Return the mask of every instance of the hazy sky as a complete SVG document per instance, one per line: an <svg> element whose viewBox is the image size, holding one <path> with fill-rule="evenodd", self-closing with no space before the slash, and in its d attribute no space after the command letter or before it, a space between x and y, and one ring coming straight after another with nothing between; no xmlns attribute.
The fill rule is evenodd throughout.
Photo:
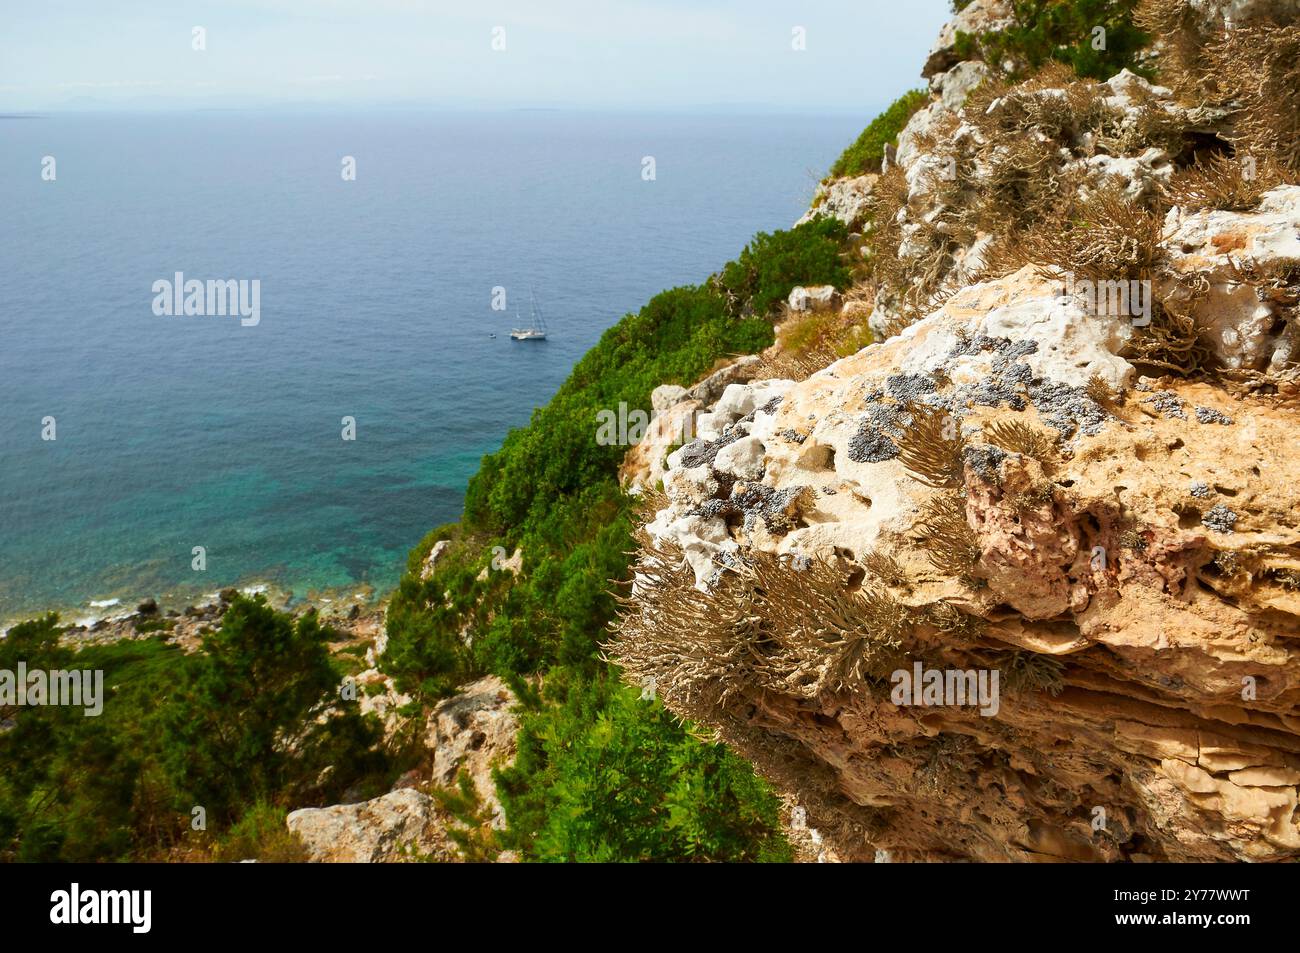
<svg viewBox="0 0 1300 953"><path fill-rule="evenodd" d="M920 84L919 69L940 26L949 17L949 0L513 0L65 0L5 0L0 36L0 112L116 105L132 108L267 105L294 103L528 107L563 106L671 109L716 106L753 106L804 111L864 111ZM205 28L206 51L194 50L193 27ZM806 50L792 49L795 27L805 30ZM505 50L493 50L494 29L504 29Z"/></svg>

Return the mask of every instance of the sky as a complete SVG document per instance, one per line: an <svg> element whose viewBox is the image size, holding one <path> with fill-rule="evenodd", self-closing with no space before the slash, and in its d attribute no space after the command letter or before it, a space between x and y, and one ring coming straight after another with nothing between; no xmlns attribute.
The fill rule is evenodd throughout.
<svg viewBox="0 0 1300 953"><path fill-rule="evenodd" d="M310 106L430 106L448 108L588 108L622 110L745 109L808 112L858 112L886 104L907 89L922 85L918 72L943 22L950 17L949 0L478 0L452 3L447 0L2 0L4 25L0 32L0 113L47 112L68 109L172 109Z"/></svg>

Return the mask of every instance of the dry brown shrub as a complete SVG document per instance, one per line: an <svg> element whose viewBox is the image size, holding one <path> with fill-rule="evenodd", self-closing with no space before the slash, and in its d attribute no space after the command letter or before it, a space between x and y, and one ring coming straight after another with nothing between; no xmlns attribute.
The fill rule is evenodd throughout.
<svg viewBox="0 0 1300 953"><path fill-rule="evenodd" d="M1031 79L1013 86L1003 81L983 83L970 93L965 110L966 118L987 142L996 143L1027 134L1042 136L1067 144L1088 131L1095 131L1117 121L1118 111L1107 103L1100 84L1091 80L1081 80L1062 64L1052 63Z"/></svg>
<svg viewBox="0 0 1300 953"><path fill-rule="evenodd" d="M927 611L927 620L939 633L948 636L961 643L970 643L976 641L985 631L987 624L983 618L962 611L950 603L941 602L930 605Z"/></svg>
<svg viewBox="0 0 1300 953"><path fill-rule="evenodd" d="M916 620L915 612L878 588L852 589L847 572L817 560L801 569L788 558L754 552L747 563L723 574L707 592L696 588L693 574L674 546L656 544L643 530L634 596L621 600L624 608L607 649L632 682L643 684L651 681L666 698L722 707L756 689L809 698L823 691L855 691L871 687L897 668L903 658L901 647Z"/></svg>
<svg viewBox="0 0 1300 953"><path fill-rule="evenodd" d="M1067 272L1089 281L1152 280L1164 256L1160 244L1163 231L1163 218L1158 209L1130 200L1116 183L1107 183L1083 195L1072 195L1054 221L1042 221L1021 243L1024 264L1034 264L1042 276L1050 279Z"/></svg>
<svg viewBox="0 0 1300 953"><path fill-rule="evenodd" d="M1144 327L1136 327L1124 353L1134 364L1169 371L1182 376L1188 376L1214 368L1213 351L1204 339L1204 330L1194 316L1181 305L1166 301L1155 303L1150 323Z"/></svg>
<svg viewBox="0 0 1300 953"><path fill-rule="evenodd" d="M873 550L865 554L861 560L863 568L870 577L886 587L895 588L909 588L910 580L899 562L894 558L877 550Z"/></svg>
<svg viewBox="0 0 1300 953"><path fill-rule="evenodd" d="M989 442L1002 449L1036 460L1047 470L1058 461L1058 436L1030 426L1021 421L1007 420L1000 420L992 423L984 432L985 437Z"/></svg>
<svg viewBox="0 0 1300 953"><path fill-rule="evenodd" d="M1216 91L1221 102L1233 110L1233 140L1239 152L1263 156L1272 155L1283 168L1300 171L1300 26L1259 25L1227 30L1206 48L1203 85Z"/></svg>
<svg viewBox="0 0 1300 953"><path fill-rule="evenodd" d="M1086 396L1104 410L1113 414L1118 408L1122 395L1115 392L1107 381L1098 374L1094 374L1089 377L1084 388Z"/></svg>
<svg viewBox="0 0 1300 953"><path fill-rule="evenodd" d="M1160 149L1175 158L1183 152L1189 121L1187 113L1167 109L1151 91L1136 85L1129 89L1128 96L1132 107L1128 110L1115 110L1095 129L1099 150L1115 155L1134 155L1152 147Z"/></svg>
<svg viewBox="0 0 1300 953"><path fill-rule="evenodd" d="M962 577L973 569L981 554L977 537L967 521L965 499L957 493L945 493L936 496L923 505L915 529L931 563L940 573L952 577Z"/></svg>
<svg viewBox="0 0 1300 953"><path fill-rule="evenodd" d="M882 289L892 321L887 322L884 336L889 337L940 307L954 289L944 287L943 280L953 267L955 253L962 247L962 239L971 237L961 233L951 219L909 222L913 227L908 237L908 255L901 254L904 236L899 214L907 205L908 185L900 167L894 166L882 175L873 193L871 213L872 227L864 242L869 254L868 261L876 287Z"/></svg>
<svg viewBox="0 0 1300 953"><path fill-rule="evenodd" d="M1199 156L1194 164L1176 173L1166 190L1169 203L1188 211L1211 209L1246 211L1256 208L1264 194L1289 178L1270 155L1257 160L1252 156L1234 156L1217 152L1207 157Z"/></svg>
<svg viewBox="0 0 1300 953"><path fill-rule="evenodd" d="M1036 691L1045 692L1055 698L1065 688L1064 677L1065 664L1057 657L1030 651L1014 650L999 659L998 665L1001 671L1003 682L1009 690L1016 693Z"/></svg>
<svg viewBox="0 0 1300 953"><path fill-rule="evenodd" d="M1184 97L1196 97L1205 68L1205 46L1207 37L1213 30L1213 22L1207 17L1203 4L1199 5L1190 0L1141 0L1133 15L1134 24L1157 39L1159 54L1157 66L1162 83Z"/></svg>
<svg viewBox="0 0 1300 953"><path fill-rule="evenodd" d="M899 460L920 482L932 487L954 488L963 485L964 467L963 453L964 443L954 420L950 415L940 409L913 403L906 408L911 420L898 440Z"/></svg>

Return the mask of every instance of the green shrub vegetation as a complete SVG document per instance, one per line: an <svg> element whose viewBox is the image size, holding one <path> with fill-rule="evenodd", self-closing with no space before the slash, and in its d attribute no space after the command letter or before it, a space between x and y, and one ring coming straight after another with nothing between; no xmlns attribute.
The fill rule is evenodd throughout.
<svg viewBox="0 0 1300 953"><path fill-rule="evenodd" d="M25 706L0 709L0 764L0 860L47 861L102 861L207 855L215 840L227 852L244 849L253 828L269 828L268 814L291 807L332 803L350 786L380 793L392 779L396 768L378 745L379 725L339 699L341 678L326 650L327 633L311 614L296 621L256 600L238 598L198 652L188 655L159 637L72 649L58 644L62 628L54 614L15 626L0 643L0 669L15 671L21 661L29 670L101 670L104 674L103 714L88 718L82 708ZM269 842L263 858L292 852L290 842ZM192 831L193 808L205 809L206 831Z"/></svg>
<svg viewBox="0 0 1300 953"><path fill-rule="evenodd" d="M1126 68L1150 79L1153 72L1139 60L1138 54L1149 45L1151 37L1133 24L1133 13L1140 0L1013 0L1013 24L1004 30L973 34L958 32L956 40L957 54L963 59L981 59L997 70L1011 63L1010 77L1014 79L1031 74L1052 60L1065 64L1081 77L1105 80Z"/></svg>
<svg viewBox="0 0 1300 953"><path fill-rule="evenodd" d="M728 263L714 281L723 293L733 314L765 314L787 298L794 285L833 285L841 290L849 284L850 274L841 254L846 237L845 225L834 217L819 217L792 230L758 234L734 262Z"/></svg>
<svg viewBox="0 0 1300 953"><path fill-rule="evenodd" d="M929 95L920 89L907 92L868 125L855 142L846 149L831 167L830 177L854 176L881 171L884 148L888 145L896 146L898 137L910 118L930 101Z"/></svg>

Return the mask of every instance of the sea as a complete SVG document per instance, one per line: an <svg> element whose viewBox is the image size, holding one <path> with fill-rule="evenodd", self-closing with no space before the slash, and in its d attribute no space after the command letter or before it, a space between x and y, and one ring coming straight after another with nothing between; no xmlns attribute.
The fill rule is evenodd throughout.
<svg viewBox="0 0 1300 953"><path fill-rule="evenodd" d="M380 597L397 583L411 548L434 526L458 519L467 482L483 458L546 401L603 331L663 289L700 281L736 255L755 232L789 227L808 204L818 179L871 115L605 113L561 110L471 112L370 109L350 111L87 112L0 118L0 624L55 609L78 623L126 611L148 596L178 608L227 586L278 591L286 600ZM191 310L207 310L207 281L244 282L244 313L177 313L169 284L205 282ZM528 321L534 294L550 331L545 342L513 342L510 329Z"/></svg>

